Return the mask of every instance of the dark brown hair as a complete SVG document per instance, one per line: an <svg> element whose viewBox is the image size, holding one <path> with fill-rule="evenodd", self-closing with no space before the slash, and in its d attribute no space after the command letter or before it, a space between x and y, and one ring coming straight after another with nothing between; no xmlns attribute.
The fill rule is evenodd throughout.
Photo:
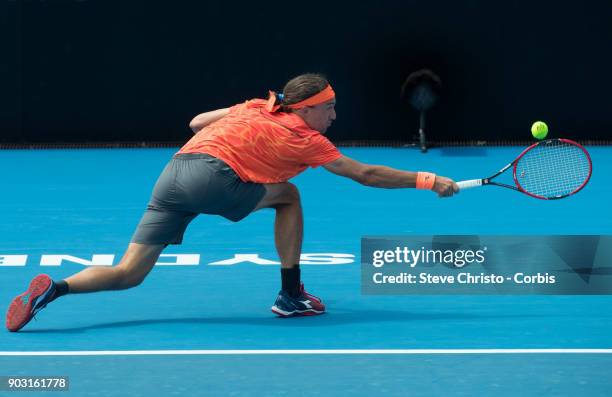
<svg viewBox="0 0 612 397"><path fill-rule="evenodd" d="M328 86L328 81L324 75L312 73L307 73L296 77L287 82L283 89L283 100L277 100L277 104L281 104L281 111L288 112L293 111L287 106L304 100L320 92Z"/></svg>

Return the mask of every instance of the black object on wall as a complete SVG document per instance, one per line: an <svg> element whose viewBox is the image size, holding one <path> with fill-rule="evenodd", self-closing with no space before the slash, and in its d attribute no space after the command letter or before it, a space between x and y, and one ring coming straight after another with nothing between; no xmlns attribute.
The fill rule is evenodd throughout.
<svg viewBox="0 0 612 397"><path fill-rule="evenodd" d="M445 82L439 104L428 113L428 140L527 140L532 121L547 120L553 136L607 140L612 139L611 80L612 2L590 0L574 3L513 1L501 3L477 0L463 2L398 0L373 3L317 2L302 3L218 2L92 1L18 1L2 3L0 19L2 36L6 41L1 68L0 142L185 141L190 135L187 122L197 113L264 96L268 89L280 89L288 78L304 72L321 72L329 76L338 96L338 120L328 134L334 140L409 140L415 116L398 97L399 88L410 72L423 68L432 69Z"/></svg>
<svg viewBox="0 0 612 397"><path fill-rule="evenodd" d="M413 108L419 113L419 147L424 154L427 150L427 141L425 133L426 121L426 113L435 105L439 98L439 94L441 86L441 79L432 71L428 69L421 69L410 74L402 84L401 93L401 98L407 98L410 105Z"/></svg>

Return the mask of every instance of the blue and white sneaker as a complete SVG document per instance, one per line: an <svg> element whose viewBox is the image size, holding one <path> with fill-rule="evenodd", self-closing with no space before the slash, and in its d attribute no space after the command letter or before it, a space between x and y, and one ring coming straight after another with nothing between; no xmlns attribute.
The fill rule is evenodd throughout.
<svg viewBox="0 0 612 397"><path fill-rule="evenodd" d="M22 328L41 310L48 304L55 294L55 284L49 276L43 274L35 277L31 282L26 292L13 299L8 309L6 317L6 326L9 331L16 332Z"/></svg>
<svg viewBox="0 0 612 397"><path fill-rule="evenodd" d="M288 292L281 290L274 304L271 309L274 313L282 317L301 316L308 316L317 315L325 313L325 307L319 299L305 292L302 285L300 295L296 297L291 297Z"/></svg>

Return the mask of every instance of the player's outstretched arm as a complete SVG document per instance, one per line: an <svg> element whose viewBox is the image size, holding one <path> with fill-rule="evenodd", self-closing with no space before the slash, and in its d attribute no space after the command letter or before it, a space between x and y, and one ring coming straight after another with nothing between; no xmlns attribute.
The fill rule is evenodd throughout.
<svg viewBox="0 0 612 397"><path fill-rule="evenodd" d="M198 132L203 128L229 114L229 108L220 109L199 114L192 119L189 126L192 130L194 134Z"/></svg>
<svg viewBox="0 0 612 397"><path fill-rule="evenodd" d="M385 166L365 164L344 156L324 166L327 170L335 174L352 179L363 185L381 188L415 188L417 180L417 172L404 171ZM451 196L459 190L455 182L448 178L436 174L434 186L431 189L441 197Z"/></svg>

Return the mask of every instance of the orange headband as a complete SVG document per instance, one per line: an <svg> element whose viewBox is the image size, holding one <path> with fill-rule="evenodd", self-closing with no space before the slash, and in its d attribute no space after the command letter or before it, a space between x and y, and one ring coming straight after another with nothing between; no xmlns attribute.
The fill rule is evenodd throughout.
<svg viewBox="0 0 612 397"><path fill-rule="evenodd" d="M309 106L314 106L335 98L335 93L330 85L328 83L327 87L318 93L304 100L294 104L287 105L288 108L293 109L300 109ZM273 91L269 91L269 98L266 104L265 109L270 112L276 112L280 107L279 105L275 105L276 99L276 95Z"/></svg>
<svg viewBox="0 0 612 397"><path fill-rule="evenodd" d="M288 105L289 108L294 109L298 109L309 106L314 106L325 102L334 98L335 97L335 93L330 85L328 83L327 87L318 93L300 102L294 104Z"/></svg>

